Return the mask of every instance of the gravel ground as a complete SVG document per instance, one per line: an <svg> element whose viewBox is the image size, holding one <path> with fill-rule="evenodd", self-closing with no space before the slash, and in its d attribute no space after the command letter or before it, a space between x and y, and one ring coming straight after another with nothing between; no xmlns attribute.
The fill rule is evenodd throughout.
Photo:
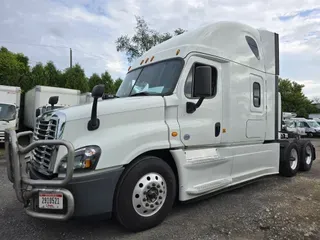
<svg viewBox="0 0 320 240"><path fill-rule="evenodd" d="M320 239L320 162L315 161L311 171L306 173L299 173L295 178L285 178L278 176L269 177L235 190L193 203L177 205L165 221L158 227L137 234L129 233L115 222L110 221L86 219L63 222L54 222L30 218L24 213L22 205L17 201L11 185L7 179L5 166L0 160L0 240L10 240L21 239L25 240L44 239L66 239L70 240L77 239L166 239L233 239L237 240L248 239L291 239ZM314 140L315 144L320 151L320 140Z"/></svg>

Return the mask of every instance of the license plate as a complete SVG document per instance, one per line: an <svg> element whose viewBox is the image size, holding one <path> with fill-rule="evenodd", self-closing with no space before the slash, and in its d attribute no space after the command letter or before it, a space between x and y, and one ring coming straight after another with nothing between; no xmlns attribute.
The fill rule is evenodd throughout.
<svg viewBox="0 0 320 240"><path fill-rule="evenodd" d="M63 209L63 194L61 193L40 193L39 196L39 208L42 209Z"/></svg>

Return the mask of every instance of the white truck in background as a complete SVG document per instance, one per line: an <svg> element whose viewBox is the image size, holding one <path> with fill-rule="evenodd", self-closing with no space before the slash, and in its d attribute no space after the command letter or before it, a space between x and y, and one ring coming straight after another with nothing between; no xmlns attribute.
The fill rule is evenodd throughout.
<svg viewBox="0 0 320 240"><path fill-rule="evenodd" d="M0 142L4 142L4 133L6 128L12 128L18 131L19 127L20 105L21 91L20 87L12 86L0 85Z"/></svg>
<svg viewBox="0 0 320 240"><path fill-rule="evenodd" d="M67 220L73 217L96 215L114 216L123 226L135 232L151 228L164 221L175 201L186 201L241 184L264 176L279 174L286 177L293 177L299 171L309 171L316 156L315 148L309 140L281 139L281 97L278 90L279 60L279 34L264 30L256 29L244 24L233 22L218 22L176 36L152 48L136 60L129 70L115 96L104 98L104 85L96 85L92 91L93 103L50 111L41 115L37 120L37 128L33 131L17 133L11 129L6 130L5 141L9 180L13 183L17 198L25 207L26 213L33 217L57 220ZM19 138L25 135L33 136L33 141L25 147L19 145ZM24 157L30 152L29 158Z"/></svg>
<svg viewBox="0 0 320 240"><path fill-rule="evenodd" d="M37 117L42 114L50 110L51 110L51 106L48 101L50 97L54 96L58 96L58 103L54 105L54 109L68 107L78 105L80 104L80 92L79 90L63 88L44 86L37 85L25 93L24 116L24 125L29 128L33 129L35 125Z"/></svg>
<svg viewBox="0 0 320 240"><path fill-rule="evenodd" d="M84 92L86 93L82 93L80 96L80 105L88 103L92 103L93 101L93 99L91 95L91 92Z"/></svg>

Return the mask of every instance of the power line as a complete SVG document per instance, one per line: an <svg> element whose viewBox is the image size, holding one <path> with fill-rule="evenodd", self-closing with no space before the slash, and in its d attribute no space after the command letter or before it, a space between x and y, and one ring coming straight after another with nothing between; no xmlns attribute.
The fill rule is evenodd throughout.
<svg viewBox="0 0 320 240"><path fill-rule="evenodd" d="M71 48L66 46L52 45L41 44L29 43L21 43L17 42L9 41L0 40L0 42L12 44L25 45L32 46L45 47L58 48L62 48L66 49ZM75 50L91 56L94 57L99 57L97 58L108 60L108 59L100 55L98 55L91 53L83 51L77 48L73 48L73 50Z"/></svg>
<svg viewBox="0 0 320 240"><path fill-rule="evenodd" d="M55 45L57 46L51 45L42 44L28 43L21 43L10 41L8 41L0 40L0 44L1 42L6 43L12 44L25 45L34 46L45 47L60 48L70 48L66 46L61 46Z"/></svg>

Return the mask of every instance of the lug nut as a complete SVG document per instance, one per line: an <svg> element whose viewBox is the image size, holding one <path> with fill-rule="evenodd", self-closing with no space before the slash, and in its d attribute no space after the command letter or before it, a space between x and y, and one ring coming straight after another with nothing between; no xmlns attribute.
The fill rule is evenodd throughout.
<svg viewBox="0 0 320 240"><path fill-rule="evenodd" d="M146 204L147 208L149 205L147 202Z"/></svg>
<svg viewBox="0 0 320 240"><path fill-rule="evenodd" d="M155 206L152 204L149 206L152 208Z"/></svg>
<svg viewBox="0 0 320 240"><path fill-rule="evenodd" d="M142 193L145 195L148 193L145 191Z"/></svg>
<svg viewBox="0 0 320 240"><path fill-rule="evenodd" d="M143 199L144 203L146 200L144 197Z"/></svg>
<svg viewBox="0 0 320 240"><path fill-rule="evenodd" d="M150 189L150 186L148 184L147 189Z"/></svg>
<svg viewBox="0 0 320 240"><path fill-rule="evenodd" d="M153 183L152 186L155 186L157 184Z"/></svg>
<svg viewBox="0 0 320 240"><path fill-rule="evenodd" d="M162 196L159 196L160 201L162 198Z"/></svg>
<svg viewBox="0 0 320 240"><path fill-rule="evenodd" d="M164 191L161 190L158 192L162 193Z"/></svg>
<svg viewBox="0 0 320 240"><path fill-rule="evenodd" d="M157 205L159 205L159 202L154 203Z"/></svg>
<svg viewBox="0 0 320 240"><path fill-rule="evenodd" d="M160 185L157 185L157 188L160 188Z"/></svg>

